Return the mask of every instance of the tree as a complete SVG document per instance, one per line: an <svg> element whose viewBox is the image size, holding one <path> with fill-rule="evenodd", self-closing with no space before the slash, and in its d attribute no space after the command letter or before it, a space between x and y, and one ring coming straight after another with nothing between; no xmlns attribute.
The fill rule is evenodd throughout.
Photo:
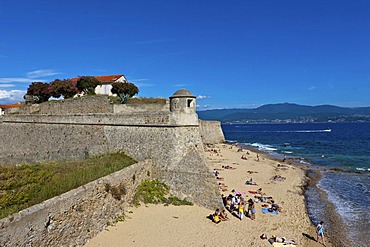
<svg viewBox="0 0 370 247"><path fill-rule="evenodd" d="M57 79L50 83L50 93L52 97L58 98L62 96L66 99L67 98L71 98L76 95L79 91L75 84L70 80L66 79L62 80Z"/></svg>
<svg viewBox="0 0 370 247"><path fill-rule="evenodd" d="M96 77L92 76L83 76L79 78L77 82L77 88L78 88L80 92L84 92L86 94L90 94L88 95L95 94L95 88L99 85L101 85L101 83Z"/></svg>
<svg viewBox="0 0 370 247"><path fill-rule="evenodd" d="M40 103L48 101L48 100L51 96L50 91L50 84L41 82L32 82L29 86L27 90L27 92L24 98L27 101L25 102L36 103Z"/></svg>
<svg viewBox="0 0 370 247"><path fill-rule="evenodd" d="M121 103L126 104L129 98L132 97L139 92L139 89L132 83L126 83L114 82L113 84L112 82L112 87L111 91L113 94L117 94L121 101Z"/></svg>

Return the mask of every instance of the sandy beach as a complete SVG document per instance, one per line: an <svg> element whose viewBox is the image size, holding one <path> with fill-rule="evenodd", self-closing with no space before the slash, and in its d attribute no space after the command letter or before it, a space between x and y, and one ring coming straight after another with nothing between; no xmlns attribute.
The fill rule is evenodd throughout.
<svg viewBox="0 0 370 247"><path fill-rule="evenodd" d="M264 233L269 238L273 235L284 237L288 240L294 240L297 246L324 246L304 236L311 236L316 238L315 229L311 224L306 211L303 194L304 172L301 168L295 167L284 162L273 160L260 153L258 161L256 152L244 149L241 153L238 147L230 144L219 144L206 148L206 155L210 171L217 170L222 181L215 179L215 183L222 183L227 186L225 191L220 190L220 194L229 195L232 189L241 192L245 200L254 199L254 195L247 191L261 188L265 196L271 196L283 209L278 215L266 214L262 213L261 202L255 204L257 209L255 221L246 216L241 220L227 212L229 220L216 224L206 217L215 211L197 206L176 206L150 205L129 208L125 213L126 217L125 221L119 222L114 226L108 227L87 243L85 247L110 246L225 246L273 246L266 240L260 239L260 235ZM258 185L245 185L245 181L252 179ZM221 166L229 166L234 169L225 169ZM326 238L326 246L331 246ZM243 154L247 159L240 159Z"/></svg>

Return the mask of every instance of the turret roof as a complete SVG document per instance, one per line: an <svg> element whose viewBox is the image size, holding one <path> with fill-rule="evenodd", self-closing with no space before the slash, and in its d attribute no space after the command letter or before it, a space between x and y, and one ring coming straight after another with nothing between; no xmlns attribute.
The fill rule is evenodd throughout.
<svg viewBox="0 0 370 247"><path fill-rule="evenodd" d="M176 91L173 95L174 96L193 96L188 90L184 89L180 89Z"/></svg>

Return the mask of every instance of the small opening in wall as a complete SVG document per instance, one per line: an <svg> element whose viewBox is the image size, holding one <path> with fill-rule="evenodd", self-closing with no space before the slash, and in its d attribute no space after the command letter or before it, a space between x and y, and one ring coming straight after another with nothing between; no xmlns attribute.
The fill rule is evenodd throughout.
<svg viewBox="0 0 370 247"><path fill-rule="evenodd" d="M193 100L192 99L188 99L187 102L187 107L192 107L192 104Z"/></svg>

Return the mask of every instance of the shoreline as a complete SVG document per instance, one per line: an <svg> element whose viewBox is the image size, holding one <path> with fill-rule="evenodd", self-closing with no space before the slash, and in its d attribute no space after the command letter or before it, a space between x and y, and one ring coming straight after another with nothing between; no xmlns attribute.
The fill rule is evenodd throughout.
<svg viewBox="0 0 370 247"><path fill-rule="evenodd" d="M321 168L314 165L312 167L305 164L300 163L301 159L305 160L305 158L288 158L287 163L301 169L305 172L304 183L302 188L304 193L305 199L305 204L307 215L311 223L314 227L314 219L310 215L310 207L308 204L308 199L309 195L308 190L310 188L316 191L320 200L324 203L325 212L328 212L324 216L324 222L326 222L328 227L326 229L329 236L337 236L330 238L330 241L333 246L349 246L355 244L348 238L348 228L344 221L336 210L335 205L330 201L326 192L317 186L319 181L324 177L323 172L344 173L349 173L364 174L363 172L349 171L344 170L336 168ZM282 162L282 160L278 158L279 155L284 156L280 154L273 155L266 151L260 150L252 146L245 145L241 145L246 148L250 149L257 153L264 155L277 162ZM234 144L239 145L241 144L237 143Z"/></svg>
<svg viewBox="0 0 370 247"><path fill-rule="evenodd" d="M123 222L118 222L115 227L109 227L88 242L85 246L89 247L106 246L170 246L174 243L179 246L273 246L266 241L259 238L264 232L269 238L274 234L281 237L285 237L289 240L294 239L298 246L323 246L311 238L316 238L315 228L309 218L304 195L305 173L302 168L286 164L278 167L278 161L269 157L263 153L259 153L260 160L256 161L257 152L244 147L243 152L238 152L235 144L225 143L213 145L218 153L210 152L210 148L205 147L205 156L210 172L214 169L219 169L220 175L223 179L222 183L228 186L226 191L220 190L220 194L230 195L232 189L243 192L243 196L247 200L255 197L247 190L262 188L266 195L272 196L283 209L278 215L263 214L261 211L263 203L256 203L257 212L255 221L245 216L242 221L228 212L229 220L216 225L206 217L214 211L196 206L178 206L148 205L137 208L129 208L125 213L127 219ZM245 185L245 181L252 177L257 182L258 186ZM248 160L242 160L239 156L249 150ZM236 169L223 169L221 165L228 165ZM274 176L282 176L284 180L273 180ZM329 242L325 237L326 246L333 246ZM220 182L215 177L215 183Z"/></svg>

